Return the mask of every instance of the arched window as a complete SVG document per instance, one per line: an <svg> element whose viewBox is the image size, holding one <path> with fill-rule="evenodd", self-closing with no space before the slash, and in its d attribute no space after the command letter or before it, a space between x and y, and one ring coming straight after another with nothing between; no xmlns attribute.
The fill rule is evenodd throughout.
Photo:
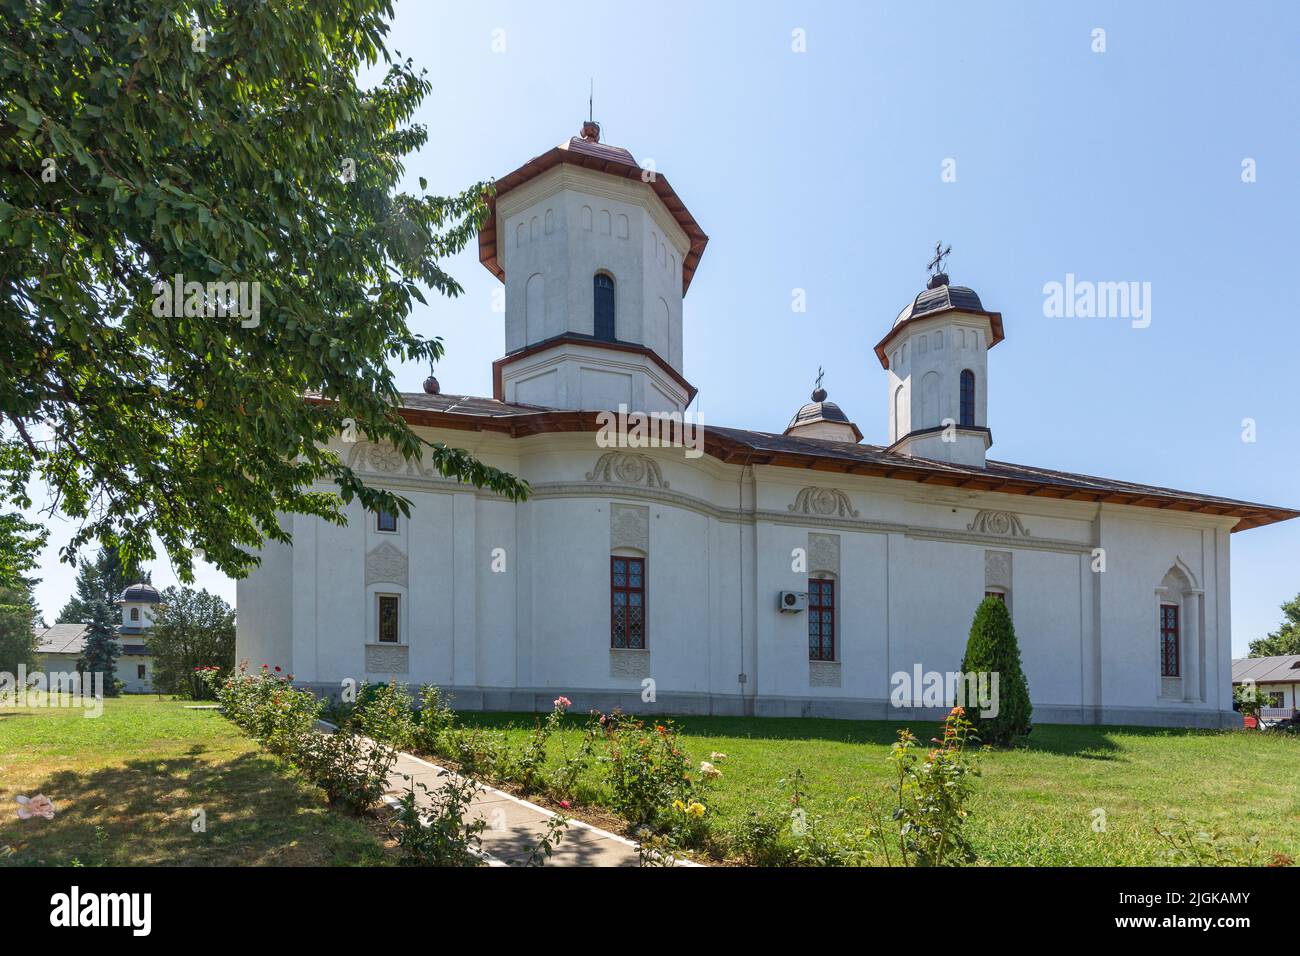
<svg viewBox="0 0 1300 956"><path fill-rule="evenodd" d="M134 622L135 621L139 621L140 617L139 610L138 608L130 608L130 620Z"/></svg>
<svg viewBox="0 0 1300 956"><path fill-rule="evenodd" d="M611 276L604 273L597 273L593 280L594 310L594 337L604 341L615 341L615 313L614 282Z"/></svg>
<svg viewBox="0 0 1300 956"><path fill-rule="evenodd" d="M975 426L975 376L971 370L967 369L961 372L960 379L960 414L959 425L964 426Z"/></svg>
<svg viewBox="0 0 1300 956"><path fill-rule="evenodd" d="M808 583L808 598L807 603L809 646L809 659L813 661L835 661L835 622L836 608L835 581L828 578L809 578Z"/></svg>

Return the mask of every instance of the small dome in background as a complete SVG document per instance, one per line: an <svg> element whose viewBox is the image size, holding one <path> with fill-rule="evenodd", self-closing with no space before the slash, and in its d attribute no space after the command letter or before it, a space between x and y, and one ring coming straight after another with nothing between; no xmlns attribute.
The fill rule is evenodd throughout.
<svg viewBox="0 0 1300 956"><path fill-rule="evenodd" d="M161 603L161 596L159 591L150 584L140 582L129 586L123 591L120 600L124 602L143 602L153 604Z"/></svg>
<svg viewBox="0 0 1300 956"><path fill-rule="evenodd" d="M855 443L861 441L863 437L860 431L837 404L827 401L828 392L820 385L821 377L819 373L817 386L811 395L811 401L801 407L785 430L784 435Z"/></svg>

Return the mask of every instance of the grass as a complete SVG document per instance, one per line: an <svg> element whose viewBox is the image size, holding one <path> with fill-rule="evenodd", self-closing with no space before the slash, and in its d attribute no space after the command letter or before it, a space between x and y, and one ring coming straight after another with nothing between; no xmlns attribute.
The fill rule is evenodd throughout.
<svg viewBox="0 0 1300 956"><path fill-rule="evenodd" d="M980 753L981 774L971 806L970 831L981 862L998 865L1163 865L1191 861L1171 856L1169 844L1154 828L1210 833L1224 850L1244 849L1254 837L1265 856L1280 852L1300 860L1300 738L1246 731L1201 731L1110 726L1038 725L1023 748ZM676 720L688 752L695 764L719 751L728 757L717 765L724 775L712 798L720 828L735 824L749 808L787 809L794 770L802 769L810 796L804 806L840 834L862 832L864 799L889 799L890 770L886 758L901 723L771 718L686 717ZM462 724L503 730L515 752L522 747L533 721L517 714L458 714ZM562 746L575 752L585 718L573 715L549 745L549 763L558 764ZM600 783L593 768L583 789L599 801ZM936 734L937 724L911 726L923 742ZM1104 831L1093 826L1104 811Z"/></svg>
<svg viewBox="0 0 1300 956"><path fill-rule="evenodd" d="M0 865L339 865L384 863L384 844L367 822L328 808L320 790L299 779L215 711L187 709L185 702L144 695L105 700L103 716L91 720L76 708L0 708ZM18 820L16 796L40 793L52 798L58 810L53 820ZM206 816L206 831L194 832L192 811L201 808Z"/></svg>

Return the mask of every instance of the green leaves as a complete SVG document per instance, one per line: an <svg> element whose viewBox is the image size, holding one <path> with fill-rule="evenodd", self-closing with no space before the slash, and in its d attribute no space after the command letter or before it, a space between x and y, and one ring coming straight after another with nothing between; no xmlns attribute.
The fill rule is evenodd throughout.
<svg viewBox="0 0 1300 956"><path fill-rule="evenodd" d="M382 84L368 91L356 87L357 68L382 56L392 5L386 0L237 4L200 0L181 9L169 0L95 0L69 5L0 2L0 390L0 500L17 500L39 479L79 527L64 558L94 538L117 541L134 559L149 560L159 540L186 581L196 549L231 576L246 574L264 537L286 541L279 514L296 512L341 522L341 501L395 507L394 495L368 488L324 447L346 419L410 459L423 454L439 472L517 498L527 485L457 449L430 448L391 409L395 390L388 360L435 362L442 344L412 335L406 320L428 288L449 296L463 291L440 261L466 247L486 215L484 183L449 197L403 195L404 161L427 141L426 130L409 122L431 85L406 62L392 63ZM155 309L155 286L179 277L186 283L231 283L260 292L258 321ZM195 51L194 25L202 25L205 50ZM347 160L356 168L351 182L339 175Z"/></svg>

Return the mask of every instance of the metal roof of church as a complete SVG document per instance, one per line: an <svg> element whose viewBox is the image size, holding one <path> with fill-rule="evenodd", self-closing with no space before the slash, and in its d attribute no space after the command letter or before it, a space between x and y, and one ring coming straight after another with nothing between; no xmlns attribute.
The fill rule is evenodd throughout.
<svg viewBox="0 0 1300 956"><path fill-rule="evenodd" d="M881 446L784 435L718 426L704 427L704 451L712 457L726 463L766 465L862 475L982 491L1086 502L1104 502L1179 512L1238 517L1234 532L1300 516L1299 510L1112 479L989 460L983 468L907 456L890 452ZM484 398L441 394L402 393L402 414L412 425L499 432L518 438L550 432L598 431L597 411L557 410Z"/></svg>
<svg viewBox="0 0 1300 956"><path fill-rule="evenodd" d="M1001 313L989 311L983 308L980 298L973 290L967 287L949 285L947 274L939 273L931 278L927 286L897 316L889 331L874 348L883 368L889 369L888 347L891 341L900 330L914 322L952 311L958 311L985 316L990 322L990 337L986 347L991 349L1005 338Z"/></svg>

